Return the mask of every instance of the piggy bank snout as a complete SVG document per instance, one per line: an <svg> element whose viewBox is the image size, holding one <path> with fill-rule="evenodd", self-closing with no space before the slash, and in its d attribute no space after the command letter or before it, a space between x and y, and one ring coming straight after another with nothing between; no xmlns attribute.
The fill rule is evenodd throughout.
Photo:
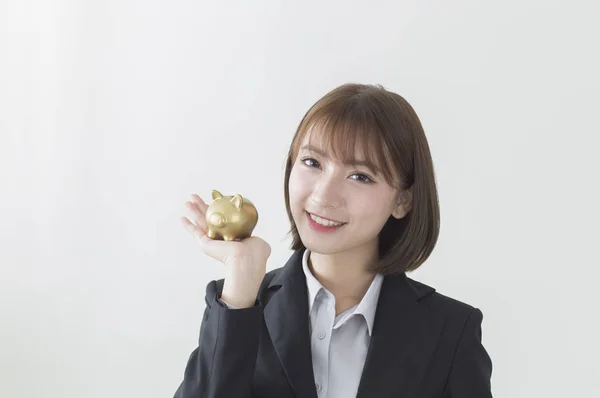
<svg viewBox="0 0 600 398"><path fill-rule="evenodd" d="M224 227L227 223L226 217L221 213L219 212L215 212L211 214L210 215L208 221L211 225L215 227L220 228Z"/></svg>

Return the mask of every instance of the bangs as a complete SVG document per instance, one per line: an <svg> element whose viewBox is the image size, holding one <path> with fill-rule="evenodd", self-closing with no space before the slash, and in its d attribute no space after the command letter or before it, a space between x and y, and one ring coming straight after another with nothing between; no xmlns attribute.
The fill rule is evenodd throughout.
<svg viewBox="0 0 600 398"><path fill-rule="evenodd" d="M390 186L399 188L398 171L392 159L387 136L376 122L374 117L369 115L365 109L355 106L349 109L329 110L322 108L305 119L299 127L299 133L293 147L294 159L298 155L303 141L308 135L307 144L319 148L325 151L331 159L341 164L359 165L359 161L365 161L360 163L370 169L379 177L383 178ZM355 158L358 153L359 159Z"/></svg>

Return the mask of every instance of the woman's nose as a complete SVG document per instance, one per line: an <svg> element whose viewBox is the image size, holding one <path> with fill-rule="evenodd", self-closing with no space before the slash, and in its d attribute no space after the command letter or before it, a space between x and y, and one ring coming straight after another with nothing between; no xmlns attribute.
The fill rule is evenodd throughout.
<svg viewBox="0 0 600 398"><path fill-rule="evenodd" d="M340 207L341 199L339 189L335 187L331 184L323 184L316 188L311 197L311 200L315 206L322 209L329 208L335 208Z"/></svg>
<svg viewBox="0 0 600 398"><path fill-rule="evenodd" d="M315 206L316 206L321 209L330 208L334 208L339 207L339 205L333 204L329 203L331 202L324 201L321 199L315 199L314 196L311 200Z"/></svg>

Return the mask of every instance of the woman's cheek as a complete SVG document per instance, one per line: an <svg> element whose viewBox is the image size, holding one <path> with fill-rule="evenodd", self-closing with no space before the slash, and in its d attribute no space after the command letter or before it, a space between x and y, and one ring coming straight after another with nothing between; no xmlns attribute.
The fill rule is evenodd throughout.
<svg viewBox="0 0 600 398"><path fill-rule="evenodd" d="M305 183L300 177L297 172L292 171L289 182L289 198L291 207L293 211L297 211L302 206L303 198L305 195Z"/></svg>
<svg viewBox="0 0 600 398"><path fill-rule="evenodd" d="M315 176L310 173L300 170L293 171L293 175L290 176L290 191L293 189L296 196L300 196L309 194L314 183Z"/></svg>

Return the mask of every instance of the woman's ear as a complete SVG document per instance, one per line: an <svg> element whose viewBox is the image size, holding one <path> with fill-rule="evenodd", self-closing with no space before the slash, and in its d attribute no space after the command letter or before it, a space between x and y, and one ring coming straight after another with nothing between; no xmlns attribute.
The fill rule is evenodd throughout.
<svg viewBox="0 0 600 398"><path fill-rule="evenodd" d="M393 212L392 211L392 216L398 219L403 218L412 208L413 199L412 190L412 186L404 191L399 192L398 196L397 205Z"/></svg>

